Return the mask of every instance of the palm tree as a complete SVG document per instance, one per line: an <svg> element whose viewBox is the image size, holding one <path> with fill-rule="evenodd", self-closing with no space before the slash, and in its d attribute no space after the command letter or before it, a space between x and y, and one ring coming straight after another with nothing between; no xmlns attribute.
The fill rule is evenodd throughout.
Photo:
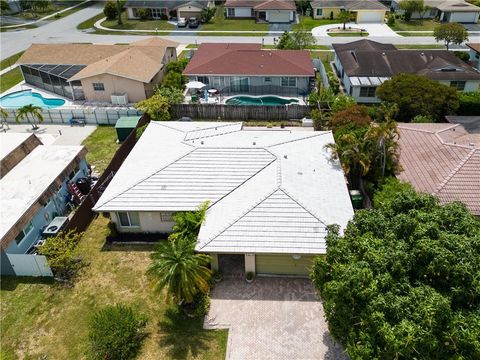
<svg viewBox="0 0 480 360"><path fill-rule="evenodd" d="M0 108L1 124L2 130L3 128L3 126L6 125L9 130L9 128L7 120L8 116L8 112L3 108Z"/></svg>
<svg viewBox="0 0 480 360"><path fill-rule="evenodd" d="M350 21L351 19L351 15L349 11L342 10L338 15L338 20L343 23L343 30L346 30L346 23Z"/></svg>
<svg viewBox="0 0 480 360"><path fill-rule="evenodd" d="M381 172L381 177L385 177L386 172L395 173L399 171L399 157L398 140L400 135L398 131L396 122L390 120L388 121L371 126L365 135L365 140L371 142L372 148L377 150L374 156L374 161L378 162Z"/></svg>
<svg viewBox="0 0 480 360"><path fill-rule="evenodd" d="M120 0L117 0L117 5L118 21L117 20L118 24L118 25L122 25L123 24L121 16L122 16L122 6Z"/></svg>
<svg viewBox="0 0 480 360"><path fill-rule="evenodd" d="M209 289L209 282L211 275L211 270L206 267L210 261L210 256L203 254L195 253L194 250L195 243L187 239L179 238L175 240L169 240L160 244L157 249L152 255L152 263L146 272L153 279L157 292L166 289L168 297L179 303L183 302L192 303L194 296L200 292L207 293Z"/></svg>
<svg viewBox="0 0 480 360"><path fill-rule="evenodd" d="M32 129L34 130L38 129L38 127L36 121L40 123L44 121L44 119L41 108L32 104L28 104L18 109L17 113L15 117L16 122L20 122L26 119L28 123L32 125Z"/></svg>

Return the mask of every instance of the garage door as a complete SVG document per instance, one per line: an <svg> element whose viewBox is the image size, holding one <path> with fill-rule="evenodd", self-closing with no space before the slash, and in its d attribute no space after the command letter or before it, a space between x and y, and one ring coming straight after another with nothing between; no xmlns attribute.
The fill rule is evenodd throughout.
<svg viewBox="0 0 480 360"><path fill-rule="evenodd" d="M199 19L201 13L197 11L178 11L178 17L187 18L187 19L191 17L197 17L195 18Z"/></svg>
<svg viewBox="0 0 480 360"><path fill-rule="evenodd" d="M471 12L463 12L465 13L459 12L455 12L457 13L451 13L449 21L451 22L466 23L474 23L478 21L477 13Z"/></svg>
<svg viewBox="0 0 480 360"><path fill-rule="evenodd" d="M288 11L269 11L269 20L267 20L271 23L285 23L290 22L290 12Z"/></svg>
<svg viewBox="0 0 480 360"><path fill-rule="evenodd" d="M385 16L385 12L383 11L358 11L357 14L357 23L383 23L383 20Z"/></svg>
<svg viewBox="0 0 480 360"><path fill-rule="evenodd" d="M256 273L259 274L288 275L295 275L308 276L312 265L313 257L311 256L302 256L298 259L295 259L290 255L262 254L256 254Z"/></svg>

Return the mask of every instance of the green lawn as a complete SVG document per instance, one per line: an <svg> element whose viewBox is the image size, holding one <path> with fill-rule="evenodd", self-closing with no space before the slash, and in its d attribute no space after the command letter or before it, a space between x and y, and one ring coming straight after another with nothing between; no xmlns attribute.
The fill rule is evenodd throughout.
<svg viewBox="0 0 480 360"><path fill-rule="evenodd" d="M0 76L0 93L2 93L7 90L11 88L22 81L23 80L23 76L22 75L19 67L17 67Z"/></svg>
<svg viewBox="0 0 480 360"><path fill-rule="evenodd" d="M369 35L369 33L367 32L330 32L329 31L328 36L335 37L358 37L360 36L365 37Z"/></svg>
<svg viewBox="0 0 480 360"><path fill-rule="evenodd" d="M101 23L102 26L107 27L112 29L133 30L151 30L155 31L155 29L162 30L172 30L176 27L164 20L144 20L146 21L138 20L131 20L127 18L127 13L125 10L122 14L122 18L123 24L118 26L117 20L107 20Z"/></svg>
<svg viewBox="0 0 480 360"><path fill-rule="evenodd" d="M87 148L88 152L86 158L88 163L95 166L96 170L101 174L108 165L113 157L115 152L119 147L120 145L116 143L117 137L115 128L112 126L98 126L95 131L84 140L83 145Z"/></svg>
<svg viewBox="0 0 480 360"><path fill-rule="evenodd" d="M7 68L15 64L15 63L20 57L23 53L23 51L6 58L0 62L0 70L6 69Z"/></svg>
<svg viewBox="0 0 480 360"><path fill-rule="evenodd" d="M311 58L317 58L321 60L324 65L326 70L331 70L331 68L329 64L329 62L333 61L334 57L334 52L328 51L312 51L310 52Z"/></svg>
<svg viewBox="0 0 480 360"><path fill-rule="evenodd" d="M433 20L415 20L407 21L396 19L395 24L390 26L392 30L397 31L432 31L435 27L439 25L440 23Z"/></svg>
<svg viewBox="0 0 480 360"><path fill-rule="evenodd" d="M316 27L324 25L333 24L339 24L339 20L321 19L314 19L311 17L304 16L300 16L300 23L298 24L293 25L293 29L299 29L310 30Z"/></svg>
<svg viewBox="0 0 480 360"><path fill-rule="evenodd" d="M105 16L102 11L102 13L99 14L77 25L77 29L82 30L93 28L94 24L98 21L105 17Z"/></svg>
<svg viewBox="0 0 480 360"><path fill-rule="evenodd" d="M67 1L56 1L46 8L41 10L34 13L28 10L14 15L13 16L29 20L36 20L75 5L75 3L80 3L84 0L71 0ZM62 16L65 16L81 9L92 4L89 2L87 5L81 6L75 9L68 11L66 15L62 14Z"/></svg>
<svg viewBox="0 0 480 360"><path fill-rule="evenodd" d="M216 13L211 23L201 25L200 30L204 30L211 31L209 30L224 31L268 31L268 24L264 23L256 23L254 19L226 19L224 15L224 9L222 6L218 6L216 12Z"/></svg>
<svg viewBox="0 0 480 360"><path fill-rule="evenodd" d="M105 238L108 232L108 219L100 215L92 223L85 233L76 250L89 264L80 274L73 287L64 287L43 279L6 277L1 279L0 295L1 359L84 359L88 344L88 320L96 310L108 304L121 303L130 305L148 317L147 331L148 335L143 344L138 359L154 360L159 359L224 359L228 334L226 330L212 331L202 330L202 319L191 319L177 312L171 305L167 304L163 295L154 293L145 273L150 262L151 246L133 245L113 246L105 244Z"/></svg>
<svg viewBox="0 0 480 360"><path fill-rule="evenodd" d="M420 37L429 36L433 36L433 33L431 32L402 32L397 34L406 37Z"/></svg>

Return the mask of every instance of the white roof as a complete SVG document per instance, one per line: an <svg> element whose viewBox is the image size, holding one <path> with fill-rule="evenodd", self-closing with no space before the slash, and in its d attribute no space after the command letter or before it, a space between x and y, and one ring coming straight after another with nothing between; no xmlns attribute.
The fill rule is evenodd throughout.
<svg viewBox="0 0 480 360"><path fill-rule="evenodd" d="M329 224L339 224L343 229L354 214L340 163L330 161L330 155L324 146L334 141L331 132L311 132L292 130L244 130L241 123L186 122L151 122L95 206L95 211L170 211L195 210L203 202L209 200L210 204L205 221L201 228L196 249L205 252L248 252L316 254L325 253L325 227Z"/></svg>
<svg viewBox="0 0 480 360"><path fill-rule="evenodd" d="M0 160L2 160L18 147L32 135L28 133L1 133L0 138Z"/></svg>
<svg viewBox="0 0 480 360"><path fill-rule="evenodd" d="M0 238L2 238L37 200L75 158L82 150L82 146L39 145L18 164L0 180L0 201L1 205L0 226Z"/></svg>

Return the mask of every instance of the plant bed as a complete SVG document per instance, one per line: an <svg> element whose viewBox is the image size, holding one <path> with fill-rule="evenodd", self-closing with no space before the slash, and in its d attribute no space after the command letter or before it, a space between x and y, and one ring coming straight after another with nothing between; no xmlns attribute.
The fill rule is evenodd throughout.
<svg viewBox="0 0 480 360"><path fill-rule="evenodd" d="M247 283L252 283L254 281L255 275L253 272L247 272L245 275L245 279Z"/></svg>
<svg viewBox="0 0 480 360"><path fill-rule="evenodd" d="M106 239L108 243L122 243L127 244L136 243L140 244L145 243L152 244L157 243L163 239L166 239L169 235L165 233L119 233L114 235L107 235Z"/></svg>

